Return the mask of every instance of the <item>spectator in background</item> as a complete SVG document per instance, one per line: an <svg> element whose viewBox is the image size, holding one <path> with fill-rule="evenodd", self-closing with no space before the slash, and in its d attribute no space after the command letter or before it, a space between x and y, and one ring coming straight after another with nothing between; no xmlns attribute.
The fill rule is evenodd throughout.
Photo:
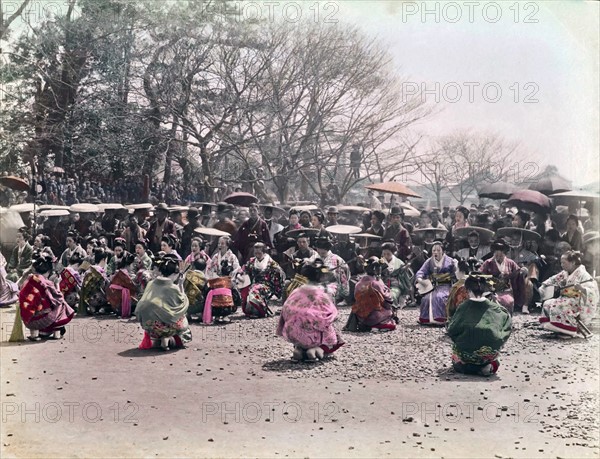
<svg viewBox="0 0 600 459"><path fill-rule="evenodd" d="M562 240L568 243L574 251L580 251L583 249L583 245L582 234L579 229L579 220L577 216L571 214L567 219L567 228L566 232L561 235Z"/></svg>

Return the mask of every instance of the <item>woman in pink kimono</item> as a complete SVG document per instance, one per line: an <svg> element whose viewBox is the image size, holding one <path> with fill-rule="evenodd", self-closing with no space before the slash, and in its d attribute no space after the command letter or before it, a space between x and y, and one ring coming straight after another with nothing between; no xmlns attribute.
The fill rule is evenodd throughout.
<svg viewBox="0 0 600 459"><path fill-rule="evenodd" d="M540 291L552 286L555 290L555 298L546 300L543 305L543 316L539 319L545 329L571 337L577 336L578 327L577 318L584 325L589 325L597 309L599 297L598 285L596 281L586 270L582 262L582 253L575 251L569 251L561 256L561 266L564 270L543 282Z"/></svg>
<svg viewBox="0 0 600 459"><path fill-rule="evenodd" d="M191 253L185 258L185 262L191 265L193 262L201 260L206 264L205 270L209 268L211 264L211 260L209 256L205 251L206 241L199 237L193 237L191 240Z"/></svg>
<svg viewBox="0 0 600 459"><path fill-rule="evenodd" d="M344 344L334 328L333 323L337 316L336 306L330 294L326 292L324 287L318 283L327 271L320 260L313 263L304 264L301 274L308 279L308 284L300 286L293 291L284 303L277 329L277 335L281 336L294 345L292 360L314 362L334 352Z"/></svg>

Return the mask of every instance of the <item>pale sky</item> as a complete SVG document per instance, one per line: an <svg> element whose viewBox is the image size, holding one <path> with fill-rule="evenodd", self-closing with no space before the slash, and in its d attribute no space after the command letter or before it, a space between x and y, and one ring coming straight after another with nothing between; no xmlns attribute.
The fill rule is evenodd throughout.
<svg viewBox="0 0 600 459"><path fill-rule="evenodd" d="M250 4L261 4L263 20L272 12L277 19L286 15L294 21L300 4L302 17L324 22L334 20L356 24L369 36L378 37L387 45L400 75L416 86L424 84L432 92L425 97L440 113L421 122L417 128L428 137L468 129L478 132L494 132L509 141L520 142L523 162L532 161L541 168L552 163L577 186L598 180L600 143L599 126L599 19L600 3L579 1L463 1L451 2L338 0L334 1L273 1L267 2L233 2L247 15L256 14L256 7L245 9ZM32 0L30 18L43 17L47 11L66 11L67 0ZM3 0L4 8L14 8L20 1ZM473 83L473 101L469 101L469 87L465 84ZM21 24L13 24L18 31L26 28ZM463 88L459 98L454 88ZM488 83L488 93L482 90ZM537 102L524 103L529 98ZM436 82L439 86L436 100ZM503 92L497 96L496 88ZM432 12L423 16L425 10ZM489 101L497 97L496 103Z"/></svg>
<svg viewBox="0 0 600 459"><path fill-rule="evenodd" d="M489 2L484 1L462 2L341 1L338 15L339 19L357 24L368 34L378 36L387 43L401 74L419 85L423 83L433 92L425 98L443 111L420 124L419 130L429 135L447 134L462 129L496 132L508 140L519 142L526 159L538 163L541 169L547 164L555 164L563 175L580 185L598 180L600 143L599 132L599 2L565 1L517 2L511 1ZM502 94L496 103L486 101L481 88L487 83L495 84L488 89L488 101L496 97L494 87L500 86ZM469 102L469 89L465 82L480 83L473 90L473 102ZM457 103L451 102L456 96L452 83L464 89ZM435 101L435 82L440 83L439 102ZM527 97L537 99L537 103L524 103ZM497 22L492 22L499 11L501 15ZM449 83L446 95L441 90ZM427 9L433 14L422 15ZM519 16L515 23L517 8Z"/></svg>

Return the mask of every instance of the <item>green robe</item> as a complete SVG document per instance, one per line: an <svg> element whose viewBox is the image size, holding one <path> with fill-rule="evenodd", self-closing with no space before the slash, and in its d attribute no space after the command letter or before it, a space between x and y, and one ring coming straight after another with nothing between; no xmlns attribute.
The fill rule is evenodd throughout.
<svg viewBox="0 0 600 459"><path fill-rule="evenodd" d="M462 303L456 311L448 325L448 334L454 342L453 351L453 359L465 363L484 365L496 359L500 350L510 336L511 330L511 317L507 310L498 304L486 299L480 302L469 299Z"/></svg>
<svg viewBox="0 0 600 459"><path fill-rule="evenodd" d="M142 297L139 301L135 310L136 316L140 322L143 329L149 333L152 338L166 337L175 335L179 335L184 343L191 341L191 332L189 329L186 315L189 305L188 297L168 278L160 277L150 282L147 286Z"/></svg>

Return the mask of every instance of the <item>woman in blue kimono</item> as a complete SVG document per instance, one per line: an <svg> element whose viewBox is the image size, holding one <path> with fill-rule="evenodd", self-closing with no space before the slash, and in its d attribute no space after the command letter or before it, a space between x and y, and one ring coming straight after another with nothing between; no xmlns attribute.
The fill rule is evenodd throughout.
<svg viewBox="0 0 600 459"><path fill-rule="evenodd" d="M455 274L457 266L457 261L445 254L442 241L435 241L431 247L432 256L426 260L416 275L416 284L419 291L423 293L421 301L421 307L419 323L425 325L443 326L446 322L446 303L448 299L451 287L455 280Z"/></svg>

